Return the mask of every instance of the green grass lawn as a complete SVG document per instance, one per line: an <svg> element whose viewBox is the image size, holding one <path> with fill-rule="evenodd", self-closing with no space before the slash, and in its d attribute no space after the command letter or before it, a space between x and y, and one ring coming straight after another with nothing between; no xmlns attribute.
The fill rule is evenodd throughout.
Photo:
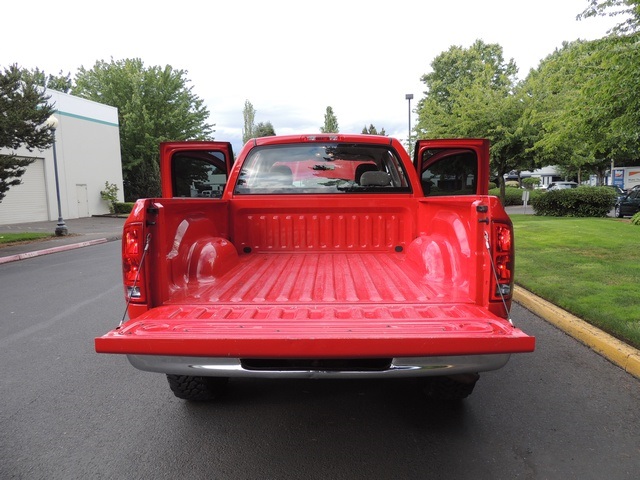
<svg viewBox="0 0 640 480"><path fill-rule="evenodd" d="M39 239L49 238L53 236L53 234L47 233L0 233L0 246L8 244L30 241L41 240Z"/></svg>
<svg viewBox="0 0 640 480"><path fill-rule="evenodd" d="M610 218L539 217L531 215L511 215L515 231L516 261L516 274L515 279L517 284L632 345L640 349L640 227L632 225L627 221Z"/></svg>

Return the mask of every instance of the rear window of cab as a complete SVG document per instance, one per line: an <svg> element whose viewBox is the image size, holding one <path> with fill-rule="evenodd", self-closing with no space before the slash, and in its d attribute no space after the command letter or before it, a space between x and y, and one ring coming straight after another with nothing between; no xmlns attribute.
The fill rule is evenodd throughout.
<svg viewBox="0 0 640 480"><path fill-rule="evenodd" d="M251 151L244 162L234 189L234 194L240 195L281 194L308 194L365 193L369 192L382 193L406 193L411 191L407 175L395 151L387 146L337 143L315 144L305 143L258 147Z"/></svg>

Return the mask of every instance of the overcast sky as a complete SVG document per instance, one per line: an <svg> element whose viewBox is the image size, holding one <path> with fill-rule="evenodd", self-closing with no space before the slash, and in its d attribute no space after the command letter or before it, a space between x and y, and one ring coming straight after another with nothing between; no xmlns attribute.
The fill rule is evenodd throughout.
<svg viewBox="0 0 640 480"><path fill-rule="evenodd" d="M97 60L141 58L147 67L157 65L186 70L194 93L206 102L217 140L232 141L237 152L241 145L244 100L249 100L256 110L256 123L270 121L278 134L317 132L324 121L326 106L332 106L342 133L360 132L369 123L404 141L408 131L408 104L404 94L413 93L412 109L425 90L421 76L429 72L432 59L453 45L468 47L477 39L503 46L505 60L515 59L521 79L544 58L566 41L601 38L615 22L607 17L577 21L576 16L588 6L588 0L541 0L525 2L514 0L465 0L315 1L159 1L111 0L107 2L66 1L56 2L36 0L3 4L0 53L0 67L14 64L30 69L38 67L47 73L70 72L73 77L80 66L90 69Z"/></svg>

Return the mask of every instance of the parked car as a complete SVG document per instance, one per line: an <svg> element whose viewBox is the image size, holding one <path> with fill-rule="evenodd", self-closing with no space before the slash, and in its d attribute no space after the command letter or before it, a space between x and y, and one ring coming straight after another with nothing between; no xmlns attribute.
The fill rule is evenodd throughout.
<svg viewBox="0 0 640 480"><path fill-rule="evenodd" d="M640 212L640 188L634 187L624 196L617 201L615 207L615 216L619 218L626 216L632 216L638 212Z"/></svg>
<svg viewBox="0 0 640 480"><path fill-rule="evenodd" d="M557 182L554 182L550 183L547 189L547 191L559 190L566 189L577 188L578 186L579 185L575 182L565 181L561 181Z"/></svg>

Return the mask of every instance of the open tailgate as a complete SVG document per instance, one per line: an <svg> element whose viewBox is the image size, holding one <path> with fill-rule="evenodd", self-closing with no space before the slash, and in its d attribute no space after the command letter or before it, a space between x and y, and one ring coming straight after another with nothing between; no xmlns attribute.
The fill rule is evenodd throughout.
<svg viewBox="0 0 640 480"><path fill-rule="evenodd" d="M103 353L249 358L352 358L463 355L530 352L534 350L535 339L484 309L471 304L340 305L286 306L271 305L251 306L221 305L166 305L152 309L95 340L96 352Z"/></svg>

